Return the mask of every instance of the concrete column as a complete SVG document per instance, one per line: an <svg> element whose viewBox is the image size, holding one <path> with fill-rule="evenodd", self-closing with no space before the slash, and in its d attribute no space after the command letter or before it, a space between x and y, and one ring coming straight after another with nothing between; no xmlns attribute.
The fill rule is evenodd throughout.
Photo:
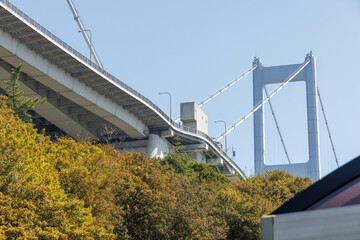
<svg viewBox="0 0 360 240"><path fill-rule="evenodd" d="M265 156L265 145L264 114L264 110L261 106L254 114L254 150L255 172L260 173L264 170ZM263 67L259 58L256 58L253 63L253 65L257 64L259 66L253 72L253 107L263 100L263 86L264 78Z"/></svg>
<svg viewBox="0 0 360 240"><path fill-rule="evenodd" d="M206 163L206 158L203 152L197 151L193 153L195 154L194 155L193 157L196 162L200 164L201 163Z"/></svg>
<svg viewBox="0 0 360 240"><path fill-rule="evenodd" d="M155 134L149 134L148 146L147 147L146 153L149 158L155 157L159 157L161 158L165 157L166 154L169 153L169 145L168 141Z"/></svg>
<svg viewBox="0 0 360 240"><path fill-rule="evenodd" d="M319 143L319 139L318 108L318 98L317 89L316 70L316 66L315 57L311 53L306 56L311 58L311 61L306 68L305 79L306 83L307 105L307 110L308 132L308 143L309 159L308 170L310 178L314 180L317 180L321 178L320 153Z"/></svg>

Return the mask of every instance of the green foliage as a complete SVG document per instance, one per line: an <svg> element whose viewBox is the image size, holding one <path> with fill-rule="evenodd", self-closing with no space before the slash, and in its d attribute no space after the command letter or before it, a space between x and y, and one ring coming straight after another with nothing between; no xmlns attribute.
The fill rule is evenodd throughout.
<svg viewBox="0 0 360 240"><path fill-rule="evenodd" d="M172 150L162 161L161 159L161 164L166 167L167 171L187 176L189 177L196 176L201 179L208 181L223 182L229 182L229 180L224 176L215 172L216 171L206 164L202 163L197 163L192 161L193 153L189 153L184 151L184 146L177 144L170 149Z"/></svg>
<svg viewBox="0 0 360 240"><path fill-rule="evenodd" d="M50 142L49 138L37 133L35 129L31 125L22 123L19 118L15 117L13 111L7 108L4 96L0 102L0 204L0 238L5 239L112 239L103 237L110 235L105 230L95 225L95 220L91 214L91 208L85 208L82 199L69 198L65 193L60 184L58 171L55 167L55 162L63 156L54 143Z"/></svg>
<svg viewBox="0 0 360 240"><path fill-rule="evenodd" d="M147 158L143 153L120 153L110 146L94 145L89 142L77 142L72 139L59 138L57 142L51 142L49 138L37 133L31 124L23 124L5 104L6 98L2 97L0 101L0 239L149 239L260 239L260 217L269 213L295 194L311 184L310 179L298 178L280 171L268 172L262 176L257 176L233 184L206 165L191 161L191 154L182 151L182 147L178 146L163 160Z"/></svg>
<svg viewBox="0 0 360 240"><path fill-rule="evenodd" d="M18 81L21 73L21 65L11 70L10 80L5 81L5 88L7 96L6 103L24 123L31 123L32 121L31 115L27 112L32 109L37 105L46 102L47 100L46 98L40 99L38 98L24 97Z"/></svg>
<svg viewBox="0 0 360 240"><path fill-rule="evenodd" d="M226 177L220 174L216 173L214 169L211 168L211 167L204 163L202 163L198 164L196 163L192 165L192 167L193 171L197 174L200 179L203 179L207 181L220 182L224 183L228 183L229 181Z"/></svg>
<svg viewBox="0 0 360 240"><path fill-rule="evenodd" d="M216 193L221 190L226 184L219 182L200 181L200 179L196 177L190 178L182 175L172 178L171 187L175 194L175 205L172 211L172 215L171 219L168 223L171 233L171 239L225 239L228 231L228 227L224 218L218 214Z"/></svg>
<svg viewBox="0 0 360 240"><path fill-rule="evenodd" d="M268 171L263 175L259 175L243 181L235 183L231 186L219 192L218 197L219 211L226 221L229 227L227 239L246 239L253 240L261 238L260 227L260 220L261 216L271 213L273 211L283 203L292 197L298 192L308 187L312 183L310 179L307 178L295 177L282 171L277 170L275 171Z"/></svg>
<svg viewBox="0 0 360 240"><path fill-rule="evenodd" d="M192 157L192 153L190 153L183 151L185 147L178 144L171 148L171 152L162 160L162 165L167 165L167 170L174 173L181 174L186 176L190 176L194 174L193 168L192 167L194 163L194 162L190 161L191 157Z"/></svg>

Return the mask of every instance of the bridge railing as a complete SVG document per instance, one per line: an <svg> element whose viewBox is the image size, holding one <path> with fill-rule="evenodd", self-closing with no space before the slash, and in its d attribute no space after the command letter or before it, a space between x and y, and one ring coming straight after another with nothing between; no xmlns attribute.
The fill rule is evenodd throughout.
<svg viewBox="0 0 360 240"><path fill-rule="evenodd" d="M103 74L112 81L119 85L142 100L148 104L167 120L168 120L173 127L182 129L187 132L195 134L207 139L216 148L228 159L232 161L222 149L216 144L214 140L209 137L206 133L184 126L179 126L171 119L157 106L150 100L128 85L121 81L117 78L102 68L97 65L89 59L66 43L37 22L22 11L12 4L7 0L0 0L4 4L16 14L20 18L31 25L44 34L71 53L90 66L94 69ZM232 162L238 171L242 172L240 168L233 162Z"/></svg>
<svg viewBox="0 0 360 240"><path fill-rule="evenodd" d="M178 124L180 123L174 123L176 122L172 121L174 127L178 129L180 129L189 133L192 133L200 136L205 138L210 142L220 151L224 153L226 153L222 151L222 148L217 145L219 144L215 144L217 143L205 133L201 131L197 130L193 128L182 125Z"/></svg>
<svg viewBox="0 0 360 240"><path fill-rule="evenodd" d="M232 160L222 148L211 138L205 133L201 131L183 125L173 122L173 127L180 129L187 132L192 133L205 138L216 148L217 148L219 152L220 152L229 160L230 160L234 168L236 168L238 172L241 172L245 176L244 172L238 167L236 163L232 161Z"/></svg>
<svg viewBox="0 0 360 240"><path fill-rule="evenodd" d="M103 74L111 80L139 98L147 103L152 107L166 119L175 127L178 125L172 120L157 106L153 102L128 85L121 81L117 78L102 68L97 65L89 59L73 48L48 30L8 1L9 0L0 0L3 3L13 11L21 18L46 35L76 56L96 70ZM213 140L206 134L202 132L188 127L182 126L181 130L182 129L187 132L193 133L204 137L213 143ZM214 146L218 147L215 143Z"/></svg>
<svg viewBox="0 0 360 240"><path fill-rule="evenodd" d="M73 48L48 30L26 14L12 4L7 0L0 0L3 3L14 12L22 19L34 27L39 30L58 44L60 45L80 59L89 65L94 69L100 72L117 84L119 85L139 98L148 104L164 117L166 120L170 121L169 117L157 106L151 101L137 91L118 79L114 76L102 68L97 65L89 59Z"/></svg>

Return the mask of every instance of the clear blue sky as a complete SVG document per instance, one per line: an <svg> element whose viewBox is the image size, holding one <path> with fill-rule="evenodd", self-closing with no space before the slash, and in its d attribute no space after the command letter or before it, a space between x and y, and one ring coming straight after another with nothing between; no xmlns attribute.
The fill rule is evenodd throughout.
<svg viewBox="0 0 360 240"><path fill-rule="evenodd" d="M169 105L168 96L157 94L162 91L171 92L173 101L173 116L178 116L180 103L192 101L200 102L230 82L251 67L254 56L259 56L265 66L299 63L303 62L306 54L312 50L317 59L317 78L340 164L342 165L360 154L360 78L358 72L360 61L360 0L325 0L283 1L187 0L177 1L161 0L143 1L135 0L130 1L116 0L101 1L89 0L73 0L86 28L92 31L94 46L106 70L134 88L150 99L169 114ZM273 98L273 104L292 161L297 162L307 161L305 98L304 84L294 83L285 87L280 93ZM89 52L65 0L50 1L46 0L12 0L11 2L70 45L88 57ZM214 124L214 120L226 120L228 128L252 108L252 76L248 76L203 108L209 118L209 136L218 137L224 129L223 123ZM253 173L253 126L251 117L228 136L228 145L236 150L235 162L248 173ZM267 158L269 163L285 163L286 159L280 144L271 116L267 110ZM324 175L336 167L322 117L320 117L321 155Z"/></svg>

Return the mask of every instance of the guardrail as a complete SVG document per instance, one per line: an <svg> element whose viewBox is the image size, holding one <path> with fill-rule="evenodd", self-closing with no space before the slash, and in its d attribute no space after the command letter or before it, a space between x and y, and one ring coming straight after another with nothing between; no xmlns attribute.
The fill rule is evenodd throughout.
<svg viewBox="0 0 360 240"><path fill-rule="evenodd" d="M59 38L37 22L12 4L7 0L0 0L3 3L14 12L22 19L43 33L47 36L70 52L90 66L94 69L100 72L113 81L139 98L147 103L166 119L170 121L169 117L157 106L151 101L147 98L123 82L118 79L108 72L91 61L86 57L76 50Z"/></svg>
<svg viewBox="0 0 360 240"><path fill-rule="evenodd" d="M0 0L4 4L14 12L19 17L43 33L58 44L73 54L81 60L90 66L94 69L102 73L112 81L119 85L142 100L148 104L153 108L163 117L175 128L179 128L186 132L192 133L202 137L209 141L217 150L225 156L239 172L244 173L227 155L207 134L197 130L187 127L182 126L180 127L171 119L157 106L151 101L147 98L131 87L118 79L114 76L102 68L97 65L89 59L73 48L48 30L26 14L8 1L9 0Z"/></svg>
<svg viewBox="0 0 360 240"><path fill-rule="evenodd" d="M180 129L189 133L192 133L205 138L222 154L223 154L228 161L231 165L234 168L246 178L246 176L245 174L236 163L232 161L232 159L228 156L226 152L224 152L222 148L212 139L205 133L201 131L195 129L182 125L177 124L174 122L172 122L174 128Z"/></svg>

